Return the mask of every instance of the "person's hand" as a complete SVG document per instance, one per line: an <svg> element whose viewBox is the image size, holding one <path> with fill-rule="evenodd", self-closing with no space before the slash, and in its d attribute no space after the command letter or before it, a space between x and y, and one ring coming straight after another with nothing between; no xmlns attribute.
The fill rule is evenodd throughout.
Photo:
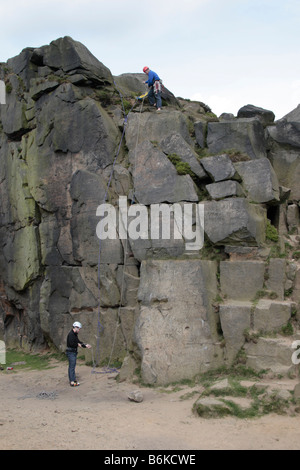
<svg viewBox="0 0 300 470"><path fill-rule="evenodd" d="M86 348L91 349L91 345L87 344L86 343Z"/></svg>

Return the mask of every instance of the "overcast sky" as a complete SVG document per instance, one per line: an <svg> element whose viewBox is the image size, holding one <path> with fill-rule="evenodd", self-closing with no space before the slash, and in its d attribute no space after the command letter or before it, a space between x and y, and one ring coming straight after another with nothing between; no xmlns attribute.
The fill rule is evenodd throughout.
<svg viewBox="0 0 300 470"><path fill-rule="evenodd" d="M0 61L5 62L9 58L19 54L24 47L36 47L48 44L53 40L67 35L82 43L116 75L129 72L141 72L145 64L157 72L166 87L176 96L205 102L218 116L224 112L236 113L244 104L251 104L272 110L278 120L300 104L300 0L161 0L157 1L127 0L0 0Z"/></svg>

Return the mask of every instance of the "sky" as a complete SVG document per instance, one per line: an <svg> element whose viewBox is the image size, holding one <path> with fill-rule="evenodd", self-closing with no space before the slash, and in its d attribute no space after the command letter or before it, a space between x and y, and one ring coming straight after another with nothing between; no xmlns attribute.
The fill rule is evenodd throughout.
<svg viewBox="0 0 300 470"><path fill-rule="evenodd" d="M300 102L300 0L159 0L159 2L139 0L0 0L0 62L6 62L8 58L16 56L26 47L37 47L48 44L59 37L69 36L82 43L115 75L126 73L140 73L145 65L156 72L163 81L164 86L177 97L204 102L218 116L224 112L236 114L243 105L250 104L274 111L276 121L296 108Z"/></svg>

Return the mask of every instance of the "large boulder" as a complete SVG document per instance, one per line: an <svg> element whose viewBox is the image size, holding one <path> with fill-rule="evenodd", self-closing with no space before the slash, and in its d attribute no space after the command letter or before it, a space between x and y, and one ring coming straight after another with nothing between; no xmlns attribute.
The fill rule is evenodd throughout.
<svg viewBox="0 0 300 470"><path fill-rule="evenodd" d="M285 187L290 189L290 194L288 198L291 201L300 201L300 187L299 183L300 175L300 149L292 148L287 148L283 145L274 144L269 153L269 158L273 168L277 176L280 186Z"/></svg>
<svg viewBox="0 0 300 470"><path fill-rule="evenodd" d="M265 126L274 122L275 116L275 115L272 111L259 107L249 104L248 104L239 109L237 116L239 118L252 118L257 117L262 123Z"/></svg>
<svg viewBox="0 0 300 470"><path fill-rule="evenodd" d="M278 182L277 176L270 162L266 157L261 159L235 163L234 166L242 179L243 185L247 192L248 198L252 201L258 203L272 203L270 202L278 203L280 199L279 183Z"/></svg>
<svg viewBox="0 0 300 470"><path fill-rule="evenodd" d="M287 144L293 147L300 148L300 104L296 109L289 113L281 119L276 122L274 126L270 126L267 128L268 132L272 139L281 144Z"/></svg>
<svg viewBox="0 0 300 470"><path fill-rule="evenodd" d="M72 39L71 37L67 36L53 41L49 45L33 50L31 61L37 64L47 66L55 70L59 69L66 73L73 74L78 73L91 80L92 83L99 85L111 84L113 80L110 70L105 66L81 43Z"/></svg>
<svg viewBox="0 0 300 470"><path fill-rule="evenodd" d="M36 128L37 136L37 146L51 147L56 152L71 152L73 153L84 152L87 163L94 161L94 169L103 168L112 162L120 137L119 132L101 105L93 99L86 97L82 99L75 86L69 83L63 84L52 93L41 98L36 105L36 116L37 124ZM59 114L55 111L59 109Z"/></svg>
<svg viewBox="0 0 300 470"><path fill-rule="evenodd" d="M198 201L198 196L193 181L189 175L178 175L174 166L169 160L165 154L148 141L143 141L135 150L131 151L129 157L132 168L136 200L141 204L147 205L165 202Z"/></svg>
<svg viewBox="0 0 300 470"><path fill-rule="evenodd" d="M208 201L204 203L205 210L204 215L204 230L209 240L216 245L258 245L265 241L266 224L265 209L258 205L252 204L243 198L229 198L221 201Z"/></svg>
<svg viewBox="0 0 300 470"><path fill-rule="evenodd" d="M280 185L291 189L289 200L294 201L300 201L300 189L299 185L300 171L300 141L299 137L300 123L300 104L298 107L294 110L275 123L275 125L267 127L269 137L268 141L269 145L269 152L268 156L277 175Z"/></svg>
<svg viewBox="0 0 300 470"><path fill-rule="evenodd" d="M266 153L264 132L264 128L260 121L254 118L254 119L241 118L231 121L209 122L207 126L207 146L210 152L214 153L225 152L234 149L247 154L252 159L266 157Z"/></svg>
<svg viewBox="0 0 300 470"><path fill-rule="evenodd" d="M205 170L210 176L214 182L217 182L232 179L236 176L236 171L233 164L231 160L227 154L218 155L209 157L205 157L201 159L201 163Z"/></svg>
<svg viewBox="0 0 300 470"><path fill-rule="evenodd" d="M163 138L160 143L160 147L164 153L168 155L175 154L180 157L181 161L185 162L189 164L191 169L200 180L207 178L207 175L197 158L196 154L191 147L181 135L177 133L173 133Z"/></svg>
<svg viewBox="0 0 300 470"><path fill-rule="evenodd" d="M126 127L126 143L129 150L134 150L136 146L146 140L148 140L154 143L158 143L167 136L172 133L180 134L187 143L191 145L192 143L192 139L189 133L188 122L187 118L179 111L175 110L168 111L164 109L161 114L157 114L156 111L152 112L138 113L129 113L128 120Z"/></svg>

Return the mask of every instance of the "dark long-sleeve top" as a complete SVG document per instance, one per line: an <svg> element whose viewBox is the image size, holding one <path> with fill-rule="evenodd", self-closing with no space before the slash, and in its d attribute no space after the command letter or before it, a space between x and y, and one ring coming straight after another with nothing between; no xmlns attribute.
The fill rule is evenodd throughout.
<svg viewBox="0 0 300 470"><path fill-rule="evenodd" d="M87 346L82 342L79 340L77 332L76 334L72 328L67 337L67 348L77 350L79 344L84 348Z"/></svg>

